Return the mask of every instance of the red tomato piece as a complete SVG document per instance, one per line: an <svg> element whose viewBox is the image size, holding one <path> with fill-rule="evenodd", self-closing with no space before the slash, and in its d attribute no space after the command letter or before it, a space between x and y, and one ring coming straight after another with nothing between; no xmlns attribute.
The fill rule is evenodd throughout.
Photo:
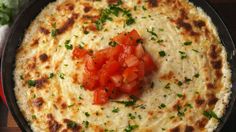
<svg viewBox="0 0 236 132"><path fill-rule="evenodd" d="M88 51L84 49L82 49L78 47L76 47L73 51L72 55L74 56L72 57L79 58L77 59L82 58L89 53L88 52Z"/></svg>
<svg viewBox="0 0 236 132"><path fill-rule="evenodd" d="M144 62L145 74L147 73L148 74L157 68L156 67L156 66L150 55L146 53L143 57L144 58L142 58Z"/></svg>
<svg viewBox="0 0 236 132"><path fill-rule="evenodd" d="M125 42L126 37L127 39L127 34L123 32L124 33L121 33L114 37L112 40L119 44L124 44Z"/></svg>
<svg viewBox="0 0 236 132"><path fill-rule="evenodd" d="M123 92L129 94L133 93L136 89L138 82L137 81L133 81L133 82L123 84L121 88L119 89Z"/></svg>
<svg viewBox="0 0 236 132"><path fill-rule="evenodd" d="M97 70L95 63L92 58L93 57L88 56L90 57L87 57L86 62L86 69L89 71L93 71Z"/></svg>
<svg viewBox="0 0 236 132"><path fill-rule="evenodd" d="M90 90L94 90L98 84L98 78L96 74L94 73L86 72L88 73L84 74L83 81L83 85L85 88L86 89Z"/></svg>
<svg viewBox="0 0 236 132"><path fill-rule="evenodd" d="M133 55L129 55L125 60L125 64L129 67L137 66L139 63L139 61L137 57Z"/></svg>
<svg viewBox="0 0 236 132"><path fill-rule="evenodd" d="M136 46L135 53L136 57L141 58L142 58L145 52L141 44L139 44Z"/></svg>
<svg viewBox="0 0 236 132"><path fill-rule="evenodd" d="M127 35L131 38L132 42L132 45L136 45L138 40L141 40L141 38L137 31L134 29Z"/></svg>
<svg viewBox="0 0 236 132"><path fill-rule="evenodd" d="M116 75L111 76L111 79L114 84L116 87L120 87L122 85L123 79L122 75L118 74Z"/></svg>
<svg viewBox="0 0 236 132"><path fill-rule="evenodd" d="M106 89L104 89L99 88L95 90L94 93L94 104L105 104L108 100L108 93L104 90Z"/></svg>
<svg viewBox="0 0 236 132"><path fill-rule="evenodd" d="M106 62L107 63L103 65L103 69L107 72L106 73L110 75L110 76L113 75L121 70L121 66L119 62L115 60L110 60Z"/></svg>
<svg viewBox="0 0 236 132"><path fill-rule="evenodd" d="M137 79L138 77L138 73L137 75L138 69L135 67L129 67L131 68L126 68L123 73L122 75L123 77L123 81L124 83L128 83Z"/></svg>

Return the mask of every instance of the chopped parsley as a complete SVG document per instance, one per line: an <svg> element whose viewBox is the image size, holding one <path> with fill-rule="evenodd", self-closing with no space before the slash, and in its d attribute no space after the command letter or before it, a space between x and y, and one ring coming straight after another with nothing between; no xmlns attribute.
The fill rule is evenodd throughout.
<svg viewBox="0 0 236 132"><path fill-rule="evenodd" d="M54 73L50 73L49 76L50 79L54 77Z"/></svg>
<svg viewBox="0 0 236 132"><path fill-rule="evenodd" d="M164 88L169 89L170 89L170 83L167 83Z"/></svg>
<svg viewBox="0 0 236 132"><path fill-rule="evenodd" d="M32 115L32 119L36 120L35 119L37 118L36 115Z"/></svg>
<svg viewBox="0 0 236 132"><path fill-rule="evenodd" d="M186 77L185 78L185 82L188 83L191 81L192 81L192 80Z"/></svg>
<svg viewBox="0 0 236 132"><path fill-rule="evenodd" d="M145 11L148 9L144 6L142 6L142 9Z"/></svg>
<svg viewBox="0 0 236 132"><path fill-rule="evenodd" d="M186 46L193 44L192 43L191 41L187 41L182 44Z"/></svg>
<svg viewBox="0 0 236 132"><path fill-rule="evenodd" d="M176 93L177 97L182 98L183 96L183 95L178 93L177 95Z"/></svg>
<svg viewBox="0 0 236 132"><path fill-rule="evenodd" d="M147 29L147 32L151 34L153 36L158 37L154 30L153 26L151 30Z"/></svg>
<svg viewBox="0 0 236 132"><path fill-rule="evenodd" d="M123 130L126 132L131 132L139 127L138 125L130 125L130 124Z"/></svg>
<svg viewBox="0 0 236 132"><path fill-rule="evenodd" d="M20 79L23 80L24 79L23 75L20 75Z"/></svg>
<svg viewBox="0 0 236 132"><path fill-rule="evenodd" d="M158 42L156 43L161 43L165 41L161 39L156 41Z"/></svg>
<svg viewBox="0 0 236 132"><path fill-rule="evenodd" d="M192 108L194 107L192 105L188 103L189 104L184 105L187 107Z"/></svg>
<svg viewBox="0 0 236 132"><path fill-rule="evenodd" d="M68 108L72 107L76 104L70 104L72 105L68 105Z"/></svg>
<svg viewBox="0 0 236 132"><path fill-rule="evenodd" d="M182 110L181 111L181 106L178 105L177 108L177 112L178 110L177 114L180 118L181 120L182 118L185 114L186 109Z"/></svg>
<svg viewBox="0 0 236 132"><path fill-rule="evenodd" d="M179 51L181 59L183 59L187 58L187 54L185 52L181 51Z"/></svg>
<svg viewBox="0 0 236 132"><path fill-rule="evenodd" d="M86 129L87 127L88 129L89 123L88 121L83 121L82 123Z"/></svg>
<svg viewBox="0 0 236 132"><path fill-rule="evenodd" d="M89 117L91 115L87 112L84 113L86 117Z"/></svg>
<svg viewBox="0 0 236 132"><path fill-rule="evenodd" d="M219 118L214 111L210 110L211 111L204 111L203 114L205 116L209 119L214 118L218 120L219 120Z"/></svg>
<svg viewBox="0 0 236 132"><path fill-rule="evenodd" d="M157 107L160 109L162 109L166 107L166 105L162 103Z"/></svg>
<svg viewBox="0 0 236 132"><path fill-rule="evenodd" d="M118 108L113 108L112 112L114 113L118 113L119 112L119 108L117 107Z"/></svg>
<svg viewBox="0 0 236 132"><path fill-rule="evenodd" d="M155 86L154 82L151 82L151 86L149 87L154 88L154 84Z"/></svg>
<svg viewBox="0 0 236 132"><path fill-rule="evenodd" d="M165 51L160 51L159 53L160 57L162 57L166 56L166 55Z"/></svg>
<svg viewBox="0 0 236 132"><path fill-rule="evenodd" d="M62 79L64 79L65 74L63 73L59 73L59 77Z"/></svg>
<svg viewBox="0 0 236 132"><path fill-rule="evenodd" d="M114 41L110 41L109 44L109 46L114 47L118 44Z"/></svg>
<svg viewBox="0 0 236 132"><path fill-rule="evenodd" d="M184 84L180 81L178 81L177 85L180 86L182 86Z"/></svg>
<svg viewBox="0 0 236 132"><path fill-rule="evenodd" d="M136 101L135 99L131 99L133 100L125 101L114 101L114 102L122 104L126 105L124 106L126 107L135 105Z"/></svg>
<svg viewBox="0 0 236 132"><path fill-rule="evenodd" d="M194 49L192 49L194 52L199 53L199 51Z"/></svg>
<svg viewBox="0 0 236 132"><path fill-rule="evenodd" d="M72 129L77 127L77 123L73 121L69 121L68 123L67 121L67 127Z"/></svg>
<svg viewBox="0 0 236 132"><path fill-rule="evenodd" d="M65 43L65 48L68 50L72 50L73 49L73 45L70 44L70 40L66 40Z"/></svg>
<svg viewBox="0 0 236 132"><path fill-rule="evenodd" d="M36 85L36 81L34 80L28 80L27 82L30 87L35 87Z"/></svg>
<svg viewBox="0 0 236 132"><path fill-rule="evenodd" d="M199 78L200 74L198 73L197 72L194 76L195 78Z"/></svg>
<svg viewBox="0 0 236 132"><path fill-rule="evenodd" d="M135 120L135 116L131 113L130 114L129 112L128 117L133 120L134 118Z"/></svg>
<svg viewBox="0 0 236 132"><path fill-rule="evenodd" d="M96 27L98 30L102 30L103 28L104 23L107 21L112 21L113 19L112 20L112 15L116 16L117 18L121 12L125 18L126 16L126 25L130 25L134 23L135 21L135 20L132 16L131 12L129 10L121 8L120 5L123 3L120 1L117 2L119 3L111 5L107 8L106 8L101 11L101 15L99 16L101 16L95 23Z"/></svg>
<svg viewBox="0 0 236 132"><path fill-rule="evenodd" d="M51 31L51 35L52 37L56 37L58 30L56 28L56 23L53 23L52 25L53 29Z"/></svg>

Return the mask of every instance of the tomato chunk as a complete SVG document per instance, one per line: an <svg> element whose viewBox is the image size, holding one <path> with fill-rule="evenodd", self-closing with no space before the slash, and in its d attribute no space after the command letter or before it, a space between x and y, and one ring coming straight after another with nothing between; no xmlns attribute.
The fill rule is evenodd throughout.
<svg viewBox="0 0 236 132"><path fill-rule="evenodd" d="M73 53L73 57L78 58L82 58L89 53L88 52L88 51L84 49L79 48L81 47L76 47L73 51L72 55Z"/></svg>
<svg viewBox="0 0 236 132"><path fill-rule="evenodd" d="M93 102L97 105L102 105L108 102L109 99L115 99L119 97L123 94L138 96L142 93L142 84L144 81L145 76L149 75L157 69L156 65L152 58L144 49L142 45L138 41L143 39L136 30L133 30L129 32L124 32L119 34L113 38L111 40L117 43L117 45L110 47L97 51L92 54L87 54L89 53L86 49L75 48L72 54L74 58L81 59L85 62L85 67L82 84L86 89L94 92L94 97Z"/></svg>

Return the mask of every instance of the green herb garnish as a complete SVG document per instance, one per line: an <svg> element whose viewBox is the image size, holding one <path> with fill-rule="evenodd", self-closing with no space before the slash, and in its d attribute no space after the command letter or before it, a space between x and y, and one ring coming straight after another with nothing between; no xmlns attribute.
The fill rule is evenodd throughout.
<svg viewBox="0 0 236 132"><path fill-rule="evenodd" d="M64 79L65 74L63 73L59 73L59 77L62 79Z"/></svg>
<svg viewBox="0 0 236 132"><path fill-rule="evenodd" d="M118 44L114 41L110 41L109 44L109 46L114 47Z"/></svg>
<svg viewBox="0 0 236 132"><path fill-rule="evenodd" d="M130 125L130 124L123 130L126 132L131 132L139 127L138 125Z"/></svg>
<svg viewBox="0 0 236 132"><path fill-rule="evenodd" d="M164 88L169 89L170 89L170 83L167 83Z"/></svg>
<svg viewBox="0 0 236 132"><path fill-rule="evenodd" d="M88 121L83 121L82 123L86 129L87 127L88 129L89 123Z"/></svg>
<svg viewBox="0 0 236 132"><path fill-rule="evenodd" d="M34 80L28 80L27 82L30 87L35 87L36 85L36 81Z"/></svg>
<svg viewBox="0 0 236 132"><path fill-rule="evenodd" d="M179 51L181 58L182 59L183 59L187 58L187 54L185 52L181 51Z"/></svg>
<svg viewBox="0 0 236 132"><path fill-rule="evenodd" d="M191 45L193 43L191 41L187 41L183 43L185 46Z"/></svg>
<svg viewBox="0 0 236 132"><path fill-rule="evenodd" d="M128 117L133 120L134 118L135 120L135 116L131 113L130 114L129 112Z"/></svg>
<svg viewBox="0 0 236 132"><path fill-rule="evenodd" d="M157 107L160 109L167 107L166 106L166 105L162 103Z"/></svg>
<svg viewBox="0 0 236 132"><path fill-rule="evenodd" d="M205 116L209 119L214 118L218 120L219 120L219 119L215 112L211 110L209 111L204 111L203 114Z"/></svg>
<svg viewBox="0 0 236 132"><path fill-rule="evenodd" d="M119 112L119 108L117 107L118 108L113 108L112 112L114 113L118 113Z"/></svg>
<svg viewBox="0 0 236 132"><path fill-rule="evenodd" d="M77 123L73 121L69 121L68 123L67 121L67 127L72 129L77 127L78 124Z"/></svg>
<svg viewBox="0 0 236 132"><path fill-rule="evenodd" d="M159 54L161 57L167 56L166 55L165 51L160 51Z"/></svg>
<svg viewBox="0 0 236 132"><path fill-rule="evenodd" d="M91 115L87 112L84 113L86 117L89 117Z"/></svg>

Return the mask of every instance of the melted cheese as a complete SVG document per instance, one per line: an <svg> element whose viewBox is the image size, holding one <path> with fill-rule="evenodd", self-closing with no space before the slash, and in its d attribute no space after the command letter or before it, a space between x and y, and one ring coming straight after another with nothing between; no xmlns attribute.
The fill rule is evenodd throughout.
<svg viewBox="0 0 236 132"><path fill-rule="evenodd" d="M51 114L55 122L51 123L56 127L56 122L62 126L58 127L60 131L67 129L67 125L63 119L69 119L79 124L84 131L103 131L108 130L123 131L127 128L129 124L139 126L133 131L148 132L157 132L165 130L172 131L182 131L187 130L204 131L213 131L217 126L219 122L214 118L208 119L203 115L203 111L214 111L218 117L222 117L229 99L231 84L230 79L231 75L226 58L227 58L225 49L221 44L216 30L209 17L199 8L184 0L174 0L176 2L160 1L157 7L151 7L150 3L126 0L121 7L130 10L132 15L135 19L135 23L129 26L125 25L125 18L121 15L118 17L113 16L113 20L105 23L102 31L91 31L87 34L84 33L84 29L87 25L91 24L91 20L84 20L86 15L95 16L100 14L100 10L106 8L109 4L104 0L91 2L87 1L63 0L58 0L48 5L37 17L32 23L25 34L24 39L18 51L16 58L16 65L14 77L15 81L15 92L18 104L24 116L29 123L33 131L49 131L50 125L48 115ZM82 75L84 71L84 64L82 60L76 60L72 59L72 50L65 49L65 41L70 39L70 43L74 47L82 45L87 49L91 49L95 51L108 47L108 44L111 38L124 31L129 31L135 28L144 39L144 47L152 56L159 69L153 76L146 78L155 84L152 89L150 84L146 84L141 98L136 102L135 106L126 107L122 104L110 102L102 106L97 105L93 105L93 93L84 89L81 87ZM65 31L52 38L51 32L55 27L58 28L64 27ZM30 87L27 80L36 80L36 87ZM148 30L152 30L159 36L154 40ZM35 103L38 98L43 98L42 106ZM217 53L210 55L213 52L212 45L216 45ZM87 13L83 10L87 6L93 8ZM158 53L163 50L167 56L161 57ZM117 100L130 100L125 95ZM176 9L181 9L188 14L181 15L181 10L176 11ZM191 45L183 45L188 41L192 41ZM38 57L43 54L47 54L47 58ZM120 109L117 113L112 112L113 109ZM88 127L85 124L85 120L89 122ZM66 28L68 21L72 22ZM176 20L181 17L180 23ZM77 18L72 16L77 13ZM181 55L188 57L181 58ZM69 21L71 17L74 21ZM216 60L220 60L220 65ZM178 84L182 82L181 86ZM90 116L86 115L88 112Z"/></svg>

